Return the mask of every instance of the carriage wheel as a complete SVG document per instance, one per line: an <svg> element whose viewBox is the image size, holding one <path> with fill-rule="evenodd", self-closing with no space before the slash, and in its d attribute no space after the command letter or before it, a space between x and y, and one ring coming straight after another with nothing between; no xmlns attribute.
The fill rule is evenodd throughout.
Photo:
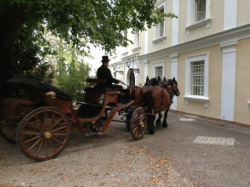
<svg viewBox="0 0 250 187"><path fill-rule="evenodd" d="M8 118L2 113L0 115L0 133L3 138L9 142L14 144L15 142L16 144L16 133L18 125L18 122L16 121L14 121Z"/></svg>
<svg viewBox="0 0 250 187"><path fill-rule="evenodd" d="M136 140L142 139L146 131L147 125L147 117L145 112L144 109L140 108L137 108L133 113L131 118L130 125L130 130L132 137Z"/></svg>
<svg viewBox="0 0 250 187"><path fill-rule="evenodd" d="M23 153L27 156L35 160L40 161L50 159L56 156L63 150L67 143L69 139L70 133L70 128L69 121L63 113L57 109L52 107L43 107L45 108L40 108L33 111L26 116L21 122L18 128L17 135L19 145Z"/></svg>

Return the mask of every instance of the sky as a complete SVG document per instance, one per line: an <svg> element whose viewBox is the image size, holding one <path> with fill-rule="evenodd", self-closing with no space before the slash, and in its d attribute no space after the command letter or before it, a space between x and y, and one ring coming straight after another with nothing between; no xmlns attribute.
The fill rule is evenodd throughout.
<svg viewBox="0 0 250 187"><path fill-rule="evenodd" d="M90 65L91 69L90 75L94 76L96 75L96 71L98 67L102 65L101 60L102 60L102 56L106 55L105 54L100 48L97 48L92 45L91 45L90 49L90 53L89 54L94 57L93 58L87 57L85 57L85 61Z"/></svg>

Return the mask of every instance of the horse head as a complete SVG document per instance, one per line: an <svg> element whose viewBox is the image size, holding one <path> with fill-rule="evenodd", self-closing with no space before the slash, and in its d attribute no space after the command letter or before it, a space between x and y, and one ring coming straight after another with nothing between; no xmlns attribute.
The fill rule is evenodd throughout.
<svg viewBox="0 0 250 187"><path fill-rule="evenodd" d="M168 79L168 80L164 77L163 81L162 86L163 87L166 89L171 90L169 91L173 92L174 95L179 96L180 94L178 87L178 84L174 76L173 79Z"/></svg>
<svg viewBox="0 0 250 187"><path fill-rule="evenodd" d="M173 91L176 96L179 96L180 94L178 87L178 84L176 80L175 81L175 77L173 77L173 81L172 82L173 84L172 85Z"/></svg>
<svg viewBox="0 0 250 187"><path fill-rule="evenodd" d="M148 76L147 75L146 81L144 85L145 86L151 86L152 84Z"/></svg>

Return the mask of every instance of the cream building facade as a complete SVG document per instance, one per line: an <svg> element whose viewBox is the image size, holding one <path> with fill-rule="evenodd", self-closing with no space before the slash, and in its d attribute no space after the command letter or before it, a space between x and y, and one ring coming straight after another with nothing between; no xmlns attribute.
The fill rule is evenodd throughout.
<svg viewBox="0 0 250 187"><path fill-rule="evenodd" d="M135 76L135 85L144 84L147 76L151 77L159 76L169 78L176 77L181 95L177 98L175 97L171 109L183 112L250 125L250 88L249 84L250 80L250 0L160 0L155 4L159 10L166 13L171 12L176 14L179 18L167 19L156 26L145 31L135 33L127 32L127 37L135 43L125 48L117 48L117 53L111 57L110 67L116 77L122 80L129 85L130 76Z"/></svg>

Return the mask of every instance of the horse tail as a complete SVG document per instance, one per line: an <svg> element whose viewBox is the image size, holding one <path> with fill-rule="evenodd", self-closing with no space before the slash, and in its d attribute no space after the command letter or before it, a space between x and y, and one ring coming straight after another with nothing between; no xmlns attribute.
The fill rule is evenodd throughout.
<svg viewBox="0 0 250 187"><path fill-rule="evenodd" d="M154 99L153 101L152 95L153 91L151 90L147 90L144 94L144 98L143 96L145 106L147 107L149 113L150 112L151 113L153 109L154 103Z"/></svg>

